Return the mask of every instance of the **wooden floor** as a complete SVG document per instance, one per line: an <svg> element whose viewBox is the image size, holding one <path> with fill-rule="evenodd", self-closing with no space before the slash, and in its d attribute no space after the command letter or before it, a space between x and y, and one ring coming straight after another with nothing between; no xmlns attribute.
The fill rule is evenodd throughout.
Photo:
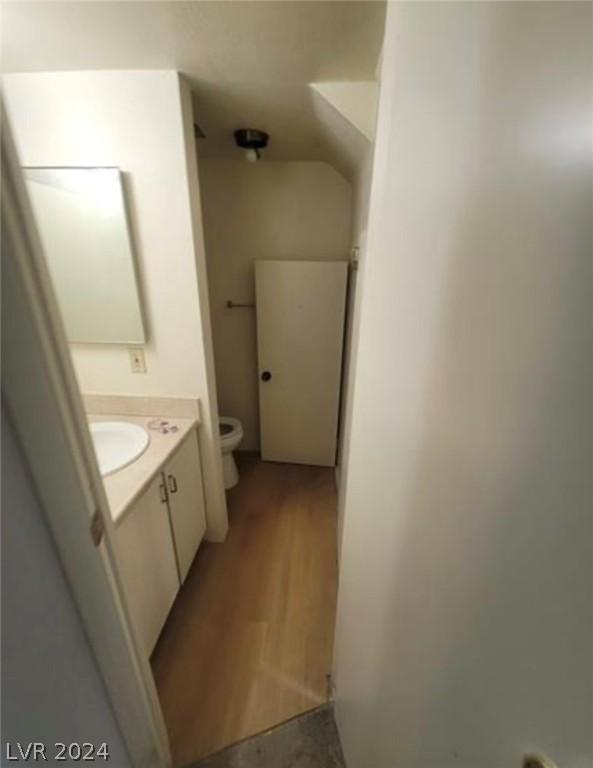
<svg viewBox="0 0 593 768"><path fill-rule="evenodd" d="M337 582L336 529L336 495L333 469L266 463L244 453L240 468L240 484L228 494L230 529L225 544L203 544L168 619L151 660L176 766L182 766L321 704L327 699L326 675L331 671Z"/></svg>

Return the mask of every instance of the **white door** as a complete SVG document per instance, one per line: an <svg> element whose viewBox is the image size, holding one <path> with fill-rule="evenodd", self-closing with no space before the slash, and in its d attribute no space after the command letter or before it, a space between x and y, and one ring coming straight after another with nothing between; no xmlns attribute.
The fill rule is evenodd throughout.
<svg viewBox="0 0 593 768"><path fill-rule="evenodd" d="M200 461L198 450L197 432L192 431L176 453L166 465L165 472L168 490L171 521L181 582L185 579L205 531L206 526L205 511Z"/></svg>
<svg viewBox="0 0 593 768"><path fill-rule="evenodd" d="M263 460L330 466L335 466L348 262L270 261L255 261L256 287L261 451Z"/></svg>
<svg viewBox="0 0 593 768"><path fill-rule="evenodd" d="M147 655L151 653L179 588L179 581L168 511L161 477L159 473L138 500L132 506L116 529L116 541L122 578L133 619L143 640Z"/></svg>

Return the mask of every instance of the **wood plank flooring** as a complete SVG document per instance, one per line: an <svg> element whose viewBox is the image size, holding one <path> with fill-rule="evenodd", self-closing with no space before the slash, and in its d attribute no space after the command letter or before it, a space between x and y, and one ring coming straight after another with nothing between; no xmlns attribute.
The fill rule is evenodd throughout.
<svg viewBox="0 0 593 768"><path fill-rule="evenodd" d="M225 544L203 544L168 619L151 660L176 766L184 766L213 752L313 708L327 700L326 675L331 672L337 583L336 524L336 493L333 469L261 462L251 454L241 457L239 485L228 494L230 530Z"/></svg>

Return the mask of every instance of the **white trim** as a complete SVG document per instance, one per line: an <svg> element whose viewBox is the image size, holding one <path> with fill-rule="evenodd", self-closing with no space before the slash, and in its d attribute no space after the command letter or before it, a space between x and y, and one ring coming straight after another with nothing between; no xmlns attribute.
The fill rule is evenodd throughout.
<svg viewBox="0 0 593 768"><path fill-rule="evenodd" d="M198 296L198 318L202 343L201 360L204 373L203 380L199 383L201 427L198 434L203 473L207 523L206 540L213 542L224 542L228 532L228 515L223 473L222 456L218 440L219 430L217 393L206 258L203 234L202 210L194 132L194 120L191 90L187 79L178 73L178 86L181 126L186 163L185 187L187 191L187 209L190 214L193 240Z"/></svg>
<svg viewBox="0 0 593 768"><path fill-rule="evenodd" d="M150 667L130 622L113 553L113 527L61 321L45 265L8 126L3 112L2 150L3 286L3 401L8 410L70 586L133 765L139 768L171 768L171 759L165 727ZM90 535L90 517L97 511L103 519L104 542L96 549Z"/></svg>

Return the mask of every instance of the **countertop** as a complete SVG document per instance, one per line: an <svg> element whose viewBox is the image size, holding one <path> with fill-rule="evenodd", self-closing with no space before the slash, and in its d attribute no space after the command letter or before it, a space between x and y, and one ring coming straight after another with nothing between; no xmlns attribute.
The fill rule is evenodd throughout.
<svg viewBox="0 0 593 768"><path fill-rule="evenodd" d="M104 485L113 521L117 524L122 520L127 510L151 482L154 476L190 432L198 426L198 420L190 418L174 418L142 416L107 415L103 414L99 415L87 414L90 423L104 421L121 421L139 425L146 429L150 438L149 445L142 455L129 465L103 478ZM153 424L157 421L167 421L167 427L177 426L177 430L164 433L158 429L150 428L149 424Z"/></svg>

